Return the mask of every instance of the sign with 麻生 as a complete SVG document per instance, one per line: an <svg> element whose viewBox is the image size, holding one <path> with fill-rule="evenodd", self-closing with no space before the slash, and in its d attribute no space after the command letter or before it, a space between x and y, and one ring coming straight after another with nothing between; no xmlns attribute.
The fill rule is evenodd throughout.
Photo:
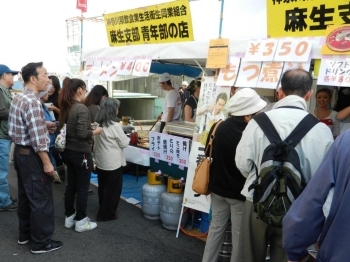
<svg viewBox="0 0 350 262"><path fill-rule="evenodd" d="M267 0L267 25L268 37L290 37L303 36L307 37L316 36L324 36L328 25L346 24L350 24L350 4L349 0L331 0L327 1L323 0Z"/></svg>
<svg viewBox="0 0 350 262"><path fill-rule="evenodd" d="M348 59L341 61L325 59L322 59L319 71L317 83L318 85L339 86L350 86L350 59Z"/></svg>
<svg viewBox="0 0 350 262"><path fill-rule="evenodd" d="M135 9L119 12L104 15L104 19L107 36L110 46L119 46L154 43L164 43L190 41L194 40L194 38L189 1L185 0L177 0L179 1L174 1Z"/></svg>

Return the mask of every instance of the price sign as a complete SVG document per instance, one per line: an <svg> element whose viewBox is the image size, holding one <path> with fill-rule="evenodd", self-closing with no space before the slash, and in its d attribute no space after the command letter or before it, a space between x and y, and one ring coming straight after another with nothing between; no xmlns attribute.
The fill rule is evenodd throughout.
<svg viewBox="0 0 350 262"><path fill-rule="evenodd" d="M284 65L282 73L282 76L286 71L294 69L302 69L306 71L309 71L311 63L311 59L310 59L306 62L285 62Z"/></svg>
<svg viewBox="0 0 350 262"><path fill-rule="evenodd" d="M240 64L240 59L235 57L230 57L229 60L229 64L224 69L220 69L220 71L216 84L220 86L232 86L235 84L237 77Z"/></svg>
<svg viewBox="0 0 350 262"><path fill-rule="evenodd" d="M257 83L256 87L267 88L272 89L276 89L280 79L282 73L283 67L283 63L281 62L263 62L260 74Z"/></svg>
<svg viewBox="0 0 350 262"><path fill-rule="evenodd" d="M278 43L277 49L275 54L274 61L276 61L305 62L309 60L309 58L312 46L312 41L310 40L298 39L281 39Z"/></svg>
<svg viewBox="0 0 350 262"><path fill-rule="evenodd" d="M255 62L260 61L273 61L277 47L278 43L278 39L265 39L267 40L263 40L249 41L246 51L245 56L243 60L246 61L251 61Z"/></svg>
<svg viewBox="0 0 350 262"><path fill-rule="evenodd" d="M174 141L173 137L170 141L171 136L166 134L161 134L161 157L160 159L164 161L169 163L173 163L174 159Z"/></svg>
<svg viewBox="0 0 350 262"><path fill-rule="evenodd" d="M322 59L317 82L318 85L339 86L350 86L350 59L342 60L342 61L326 59Z"/></svg>
<svg viewBox="0 0 350 262"><path fill-rule="evenodd" d="M132 75L137 76L145 76L145 77L149 76L150 69L152 60L150 59L139 59L135 61L135 64L133 70Z"/></svg>
<svg viewBox="0 0 350 262"><path fill-rule="evenodd" d="M189 139L187 139L179 137L174 137L175 139L175 147L174 160L175 158L174 164L176 164L180 166L184 166L186 167L188 166L189 156Z"/></svg>
<svg viewBox="0 0 350 262"><path fill-rule="evenodd" d="M150 156L151 158L160 159L161 157L162 148L161 147L161 135L163 134L156 132L149 132L149 143L150 147L149 148L150 152Z"/></svg>
<svg viewBox="0 0 350 262"><path fill-rule="evenodd" d="M256 87L257 82L259 78L259 74L262 66L262 62L255 62L241 61L241 63L236 83L235 84L236 87Z"/></svg>
<svg viewBox="0 0 350 262"><path fill-rule="evenodd" d="M135 60L122 60L124 61L119 61L119 67L117 73L117 75L131 75L133 71L134 63L135 65Z"/></svg>

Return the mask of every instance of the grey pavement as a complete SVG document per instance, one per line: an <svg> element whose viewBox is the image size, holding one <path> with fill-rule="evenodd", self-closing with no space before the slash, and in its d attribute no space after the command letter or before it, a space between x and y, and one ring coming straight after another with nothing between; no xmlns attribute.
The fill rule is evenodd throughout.
<svg viewBox="0 0 350 262"><path fill-rule="evenodd" d="M156 221L148 220L144 217L141 209L126 202L121 199L118 209L119 219L114 221L98 222L98 227L94 230L82 233L78 233L71 229L64 228L64 202L63 195L65 184L53 184L53 188L55 211L55 231L53 239L62 241L64 245L60 250L39 255L30 254L30 244L24 245L17 244L18 236L18 221L16 212L0 212L0 262L7 262L18 261L33 262L47 261L58 262L95 261L165 261L173 262L188 261L194 262L201 260L205 244L202 240L187 236L182 233L176 238L176 232L167 230L162 227L160 220ZM89 196L87 214L94 222L96 216L98 205L97 188L94 188L96 194ZM17 197L17 180L13 165L10 165L10 170L8 178L12 196Z"/></svg>

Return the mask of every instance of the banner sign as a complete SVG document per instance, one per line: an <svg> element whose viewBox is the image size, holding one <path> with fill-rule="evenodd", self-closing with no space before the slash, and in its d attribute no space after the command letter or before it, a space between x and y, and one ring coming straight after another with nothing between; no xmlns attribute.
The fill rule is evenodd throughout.
<svg viewBox="0 0 350 262"><path fill-rule="evenodd" d="M253 88L257 86L257 83L262 66L262 62L255 62L241 61L240 67L236 83L235 84L236 87L249 87Z"/></svg>
<svg viewBox="0 0 350 262"><path fill-rule="evenodd" d="M350 86L350 60L348 57L348 59L340 61L327 59L322 59L317 82L318 85L339 86L339 87L346 86Z"/></svg>
<svg viewBox="0 0 350 262"><path fill-rule="evenodd" d="M230 87L234 85L236 81L239 69L240 63L240 59L235 57L230 57L229 59L229 63L226 67L225 69L220 69L219 75L216 84L219 85L224 86L228 86Z"/></svg>
<svg viewBox="0 0 350 262"><path fill-rule="evenodd" d="M323 36L328 25L346 24L350 24L350 2L347 0L334 0L330 1L320 0L304 1L306 0L267 0L267 29L269 38L280 37L294 37L303 36L307 37L316 36Z"/></svg>
<svg viewBox="0 0 350 262"><path fill-rule="evenodd" d="M194 40L190 8L189 2L186 0L179 0L160 4L104 15L105 26L110 47L111 46L119 46L155 43L164 43L190 41Z"/></svg>
<svg viewBox="0 0 350 262"><path fill-rule="evenodd" d="M182 170L184 167L188 167L189 159L190 140L189 139L156 132L149 132L149 142L150 146L149 148L150 154L150 158L154 158L156 163L160 160L167 162L170 165L174 164L179 166Z"/></svg>
<svg viewBox="0 0 350 262"><path fill-rule="evenodd" d="M332 25L334 26L329 26L326 31L326 41L324 45L322 47L322 55L349 55L350 53L350 25ZM350 1L349 3L349 16L350 14Z"/></svg>

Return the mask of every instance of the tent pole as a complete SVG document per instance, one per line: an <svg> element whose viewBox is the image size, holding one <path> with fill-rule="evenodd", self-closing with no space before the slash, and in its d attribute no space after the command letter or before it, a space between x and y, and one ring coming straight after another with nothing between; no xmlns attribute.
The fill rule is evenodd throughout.
<svg viewBox="0 0 350 262"><path fill-rule="evenodd" d="M222 28L223 16L224 4L224 0L218 0L221 1L221 9L220 18L219 33L219 39L221 39L222 33Z"/></svg>

